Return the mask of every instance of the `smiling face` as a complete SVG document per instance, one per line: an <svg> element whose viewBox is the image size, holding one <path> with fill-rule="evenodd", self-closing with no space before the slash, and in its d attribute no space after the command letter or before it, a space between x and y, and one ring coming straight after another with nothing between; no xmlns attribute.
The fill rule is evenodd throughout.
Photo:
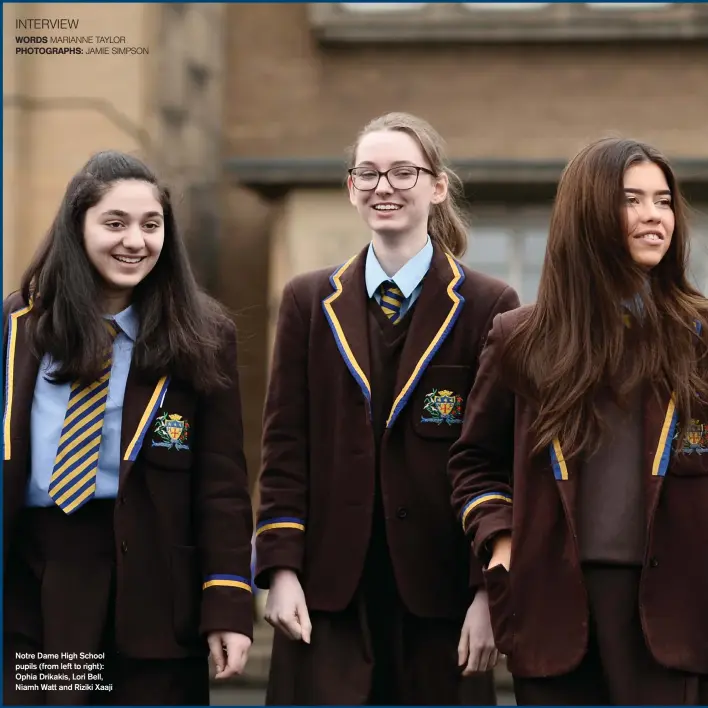
<svg viewBox="0 0 708 708"><path fill-rule="evenodd" d="M394 185L385 177L379 178L377 187L369 190L357 189L350 175L348 182L350 200L371 230L385 238L398 237L417 239L426 235L429 212L432 204L441 203L446 198L448 183L447 175L442 173L438 176L431 175L432 168L427 159L420 144L409 134L401 130L380 130L367 133L359 140L355 157L355 166L360 176L356 182L365 186L374 185L378 176L375 171L383 172L395 168L390 175ZM415 180L416 167L425 168L426 172L421 171ZM403 189L411 184L416 184L411 189Z"/></svg>
<svg viewBox="0 0 708 708"><path fill-rule="evenodd" d="M97 204L86 211L84 222L84 246L89 260L103 281L105 302L103 307L107 313L115 313L127 307L134 289L153 269L160 255L164 242L164 215L155 186L147 182L135 180L127 180L114 183Z"/></svg>
<svg viewBox="0 0 708 708"><path fill-rule="evenodd" d="M675 224L671 193L664 173L658 165L648 161L636 164L627 169L624 176L625 216L629 251L633 260L641 266L650 269L660 263L670 246Z"/></svg>

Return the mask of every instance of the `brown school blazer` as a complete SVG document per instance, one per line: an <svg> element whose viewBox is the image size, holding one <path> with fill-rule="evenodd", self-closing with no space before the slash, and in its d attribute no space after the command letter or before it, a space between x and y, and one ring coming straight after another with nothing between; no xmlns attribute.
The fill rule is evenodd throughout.
<svg viewBox="0 0 708 708"><path fill-rule="evenodd" d="M470 398L459 442L452 449L449 467L454 507L471 542L482 560L488 559L487 543L499 532L512 532L512 553L509 573L500 565L486 572L493 629L499 650L507 654L511 673L523 677L553 676L570 672L584 657L588 638L588 602L579 558L575 515L578 463L564 461L562 441L556 440L547 452L532 457L529 452L533 444L529 430L535 415L533 407L498 378L497 361L504 341L528 308L496 317L480 362L480 370ZM707 438L697 434L680 455L673 450L677 418L672 399L645 391L643 406L643 475L645 484L647 541L639 592L640 617L647 646L658 663L690 673L708 673L708 455ZM708 411L704 411L697 424L708 423Z"/></svg>
<svg viewBox="0 0 708 708"><path fill-rule="evenodd" d="M369 382L368 308L364 274L367 247L341 267L300 275L285 287L280 310L270 383L265 406L262 468L256 544L257 584L267 588L271 569L290 568L299 573L310 609L334 612L347 607L359 584L370 539L375 485L375 443L368 404L372 395ZM399 591L408 610L419 617L461 619L482 579L481 570L452 512L446 468L449 448L460 432L461 414L449 422L423 422L434 415L424 408L427 396L446 391L463 405L476 375L479 352L496 313L518 306L518 295L504 283L467 269L436 246L413 317L401 357L393 405L381 443L380 470L388 543Z"/></svg>
<svg viewBox="0 0 708 708"><path fill-rule="evenodd" d="M121 436L121 467L114 519L116 560L116 643L121 653L138 658L178 658L205 651L204 634L213 631L233 631L252 636L252 598L250 590L250 555L252 532L252 516L242 444L242 426L238 378L226 389L200 397L187 383L172 378L143 380L131 366L125 392ZM28 306L16 292L4 301L5 340L4 353L4 508L5 559L24 500L30 468L30 410L40 361L30 353L26 336ZM185 449L152 446L153 441L160 441L155 430L156 420L164 414L180 415L190 426ZM224 332L223 356L229 371L237 377L235 328Z"/></svg>

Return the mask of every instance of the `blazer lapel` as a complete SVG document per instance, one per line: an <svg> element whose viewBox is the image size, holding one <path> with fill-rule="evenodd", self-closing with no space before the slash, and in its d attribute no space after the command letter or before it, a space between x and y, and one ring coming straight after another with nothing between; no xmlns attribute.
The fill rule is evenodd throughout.
<svg viewBox="0 0 708 708"><path fill-rule="evenodd" d="M368 330L367 297L364 273L368 246L358 254L334 271L330 279L333 291L322 302L323 310L336 342L339 352L365 398L371 411L370 359L367 334Z"/></svg>
<svg viewBox="0 0 708 708"><path fill-rule="evenodd" d="M164 376L158 379L144 377L138 374L134 365L131 365L125 390L121 429L121 460L119 485L121 489L141 449L148 431L163 401L169 385L169 377Z"/></svg>
<svg viewBox="0 0 708 708"><path fill-rule="evenodd" d="M672 452L672 442L676 429L677 417L672 396L656 394L647 387L644 392L642 409L643 415L643 440L642 473L644 481L647 525L651 524ZM577 491L577 463L565 460L560 442L557 438L549 449L552 469L567 517L575 534L575 518Z"/></svg>
<svg viewBox="0 0 708 708"><path fill-rule="evenodd" d="M391 427L405 406L428 365L450 332L464 305L464 298L457 292L465 277L461 267L453 257L434 244L433 258L414 311L402 353L397 375L394 401L387 422L387 428Z"/></svg>
<svg viewBox="0 0 708 708"><path fill-rule="evenodd" d="M22 459L27 460L30 441L30 423L32 402L36 380L39 372L40 360L30 352L27 335L27 315L32 307L27 306L10 314L8 325L8 336L5 365L5 403L3 423L4 462L8 462L14 459Z"/></svg>
<svg viewBox="0 0 708 708"><path fill-rule="evenodd" d="M677 421L677 414L674 404L673 396L659 394L648 387L644 390L643 403L643 428L644 452L642 464L645 487L646 515L648 525L651 523L672 453L673 438L676 431Z"/></svg>
<svg viewBox="0 0 708 708"><path fill-rule="evenodd" d="M551 462L551 466L567 519L573 534L577 539L576 513L577 505L577 483L579 462L581 458L577 457L572 460L565 459L560 441L557 437L549 447L549 454Z"/></svg>

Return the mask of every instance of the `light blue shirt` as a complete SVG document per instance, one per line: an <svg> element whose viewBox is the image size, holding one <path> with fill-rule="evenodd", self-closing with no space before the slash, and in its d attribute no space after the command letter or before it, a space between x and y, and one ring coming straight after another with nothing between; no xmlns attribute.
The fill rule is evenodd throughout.
<svg viewBox="0 0 708 708"><path fill-rule="evenodd" d="M42 360L34 391L31 414L31 472L26 494L26 505L33 507L53 506L54 502L47 494L70 394L70 383L55 384L45 378L55 367L49 356L45 355ZM113 359L99 454L95 498L116 498L118 488L120 461L120 444L123 402L135 342L139 327L137 314L131 306L114 316L120 330L113 344Z"/></svg>
<svg viewBox="0 0 708 708"><path fill-rule="evenodd" d="M365 279L368 296L375 298L379 305L381 300L379 288L382 283L392 280L405 297L400 309L400 317L404 316L416 301L419 296L423 286L423 279L429 269L433 253L433 247L429 236L425 246L391 277L386 274L376 256L372 242L369 246L366 259L365 270Z"/></svg>

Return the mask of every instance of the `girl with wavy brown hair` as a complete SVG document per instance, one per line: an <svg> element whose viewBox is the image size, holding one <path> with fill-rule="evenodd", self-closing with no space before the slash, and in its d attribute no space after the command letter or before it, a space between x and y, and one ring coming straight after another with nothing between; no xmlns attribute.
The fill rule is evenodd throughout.
<svg viewBox="0 0 708 708"><path fill-rule="evenodd" d="M485 348L460 438L452 450L449 468L455 509L474 549L484 566L497 648L507 654L519 704L632 704L697 702L708 667L708 572L700 562L708 542L708 361L706 357L708 302L689 282L687 212L674 172L665 158L655 148L629 139L602 139L584 148L567 166L560 181L551 220L547 249L537 303L496 317Z"/></svg>

